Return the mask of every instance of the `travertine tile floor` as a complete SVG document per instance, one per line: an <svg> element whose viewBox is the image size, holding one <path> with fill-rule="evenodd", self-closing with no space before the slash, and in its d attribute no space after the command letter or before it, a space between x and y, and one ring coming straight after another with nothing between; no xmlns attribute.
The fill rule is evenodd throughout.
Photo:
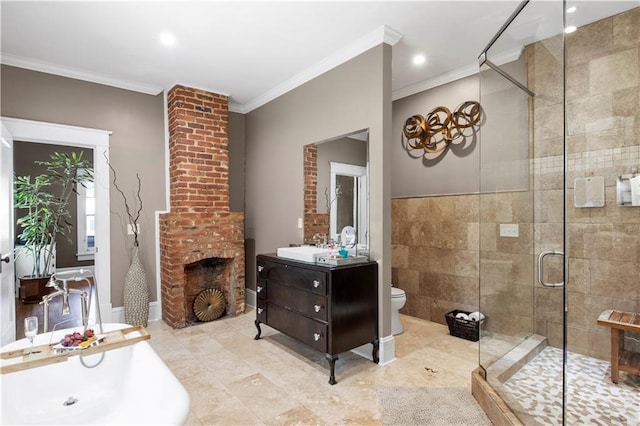
<svg viewBox="0 0 640 426"><path fill-rule="evenodd" d="M150 343L186 388L191 398L191 410L186 425L239 425L382 424L375 388L380 384L411 386L462 386L470 389L471 373L478 365L478 344L451 336L446 326L402 315L405 332L395 337L396 360L385 366L380 366L356 354L349 352L342 354L336 364L336 386L328 385L329 370L324 355L308 348L266 326L262 325L262 339L255 341L254 311L248 310L246 314L176 330L172 329L161 321L149 323L148 329L153 334Z"/></svg>

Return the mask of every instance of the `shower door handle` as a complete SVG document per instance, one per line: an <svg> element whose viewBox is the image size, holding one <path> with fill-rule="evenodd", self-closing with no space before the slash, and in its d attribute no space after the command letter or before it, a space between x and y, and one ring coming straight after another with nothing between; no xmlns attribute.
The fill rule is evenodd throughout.
<svg viewBox="0 0 640 426"><path fill-rule="evenodd" d="M543 251L539 254L538 259L538 281L542 286L547 287L555 288L564 286L564 282L554 283L548 283L543 281L543 273L544 269L543 265L545 257L549 255L555 255L564 257L564 252L552 250L550 251Z"/></svg>

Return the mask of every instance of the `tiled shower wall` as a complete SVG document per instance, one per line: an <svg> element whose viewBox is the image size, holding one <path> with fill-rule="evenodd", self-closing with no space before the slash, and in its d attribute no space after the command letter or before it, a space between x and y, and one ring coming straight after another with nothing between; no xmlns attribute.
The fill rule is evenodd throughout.
<svg viewBox="0 0 640 426"><path fill-rule="evenodd" d="M590 24L567 36L567 85L566 89L567 139L567 213L569 266L568 299L568 344L571 351L606 359L610 356L609 329L596 325L596 320L602 311L610 309L640 312L640 207L620 207L616 201L616 176L630 173L633 166L640 169L640 7L630 11ZM603 208L575 208L573 202L575 177L604 176L606 204ZM544 165L555 161L560 153L550 149L543 149L547 154L536 155L535 163L542 166L540 184L536 189L543 196L553 196L562 189L562 184L554 168L544 169ZM545 313L545 308L538 302L536 310L536 332L548 336L554 346L561 346L561 322ZM544 84L544 72L536 72L536 84ZM626 345L640 348L635 340L627 339ZM536 298L541 303L544 297Z"/></svg>
<svg viewBox="0 0 640 426"><path fill-rule="evenodd" d="M533 158L530 163L532 191L506 192L493 194L394 199L392 205L393 235L392 283L407 292L407 301L403 313L444 324L444 313L454 309L476 310L478 306L480 248L482 252L483 294L491 294L482 304L492 314L486 324L488 329L507 336L524 337L532 331L548 337L551 345L562 345L562 293L533 284L535 276L535 253L547 248L562 247L563 131L561 68L550 52L560 40L549 40L527 48L529 87L538 95L533 101ZM640 207L621 207L616 205L616 177L640 166L640 7L583 27L567 37L566 92L567 135L567 253L569 257L568 306L568 344L571 351L605 359L610 356L609 330L595 324L602 310L613 309L640 312ZM575 177L605 176L606 206L601 208L577 208L573 206ZM519 223L519 238L500 238L498 234L499 223ZM551 282L557 277L560 266L550 261ZM627 346L640 346L635 340L627 339Z"/></svg>

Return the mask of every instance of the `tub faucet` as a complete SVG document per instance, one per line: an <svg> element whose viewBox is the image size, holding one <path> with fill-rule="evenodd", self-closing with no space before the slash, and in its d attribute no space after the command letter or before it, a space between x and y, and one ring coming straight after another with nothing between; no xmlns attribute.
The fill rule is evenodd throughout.
<svg viewBox="0 0 640 426"><path fill-rule="evenodd" d="M78 294L81 299L82 321L84 327L86 328L88 324L88 314L89 308L88 295L86 291L81 290L68 287L69 281L81 281L85 280L89 284L90 290L92 284L88 278L72 274L79 273L84 273L85 270L71 271L69 273L53 274L46 286L57 290L44 296L40 304L44 305L43 318L44 316L43 332L48 332L49 308L49 303L58 296L62 296L62 316L70 315L69 294ZM58 275L65 275L65 278L59 278ZM60 287L59 283L63 284Z"/></svg>

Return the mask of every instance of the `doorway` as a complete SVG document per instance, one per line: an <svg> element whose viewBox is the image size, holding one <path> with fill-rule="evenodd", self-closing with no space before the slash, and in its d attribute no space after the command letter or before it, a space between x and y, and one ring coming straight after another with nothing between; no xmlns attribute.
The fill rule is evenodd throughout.
<svg viewBox="0 0 640 426"><path fill-rule="evenodd" d="M330 236L335 239L347 225L355 229L357 239L353 244L367 245L368 215L367 208L368 204L367 181L367 167L334 162L330 162Z"/></svg>
<svg viewBox="0 0 640 426"><path fill-rule="evenodd" d="M54 258L54 271L77 269L94 269L94 254L89 252L87 246L93 246L95 231L91 214L95 213L95 198L87 197L83 187L79 184L75 192L69 197L68 208L70 215L67 219L71 228L70 232L60 235L56 239ZM15 176L31 176L32 180L36 176L46 173L46 167L38 162L49 161L55 153L80 155L92 164L93 156L93 149L59 145L16 141L13 145L13 168ZM71 295L69 301L71 308L69 314L61 315L62 304L55 298L50 305L47 331L51 331L53 325L64 322L64 328L82 325L82 318L78 295ZM15 300L16 324L16 337L23 336L23 319L33 315L39 318L39 333L44 331L43 305L38 304L42 301L42 297L25 299L18 294ZM29 276L33 271L33 262L32 257L23 244L19 237L23 229L16 224L14 231L16 236L15 255L16 290L19 294L20 277ZM80 288L84 291L88 291L87 284L83 282L68 282L69 288ZM17 209L14 213L14 224L25 212ZM87 183L88 188L92 190L92 183Z"/></svg>
<svg viewBox="0 0 640 426"><path fill-rule="evenodd" d="M109 131L11 118L2 117L1 121L3 125L3 137L9 138L13 141L54 145L60 145L91 150L93 155L95 198L95 267L96 287L100 297L100 311L103 321L107 322L111 321L112 312L111 303L110 268L110 243L109 170L108 166L109 146ZM3 328L2 345L22 336L15 336L15 310L11 319L5 319L13 324L13 335L6 334ZM1 173L3 180L13 173L3 166ZM13 226L6 231L12 235L11 242L15 239ZM10 293L3 290L3 299ZM95 316L95 310L91 310L90 317ZM6 201L10 206L12 202L10 197ZM11 263L13 264L13 253L11 253ZM12 287L10 294L15 294Z"/></svg>

